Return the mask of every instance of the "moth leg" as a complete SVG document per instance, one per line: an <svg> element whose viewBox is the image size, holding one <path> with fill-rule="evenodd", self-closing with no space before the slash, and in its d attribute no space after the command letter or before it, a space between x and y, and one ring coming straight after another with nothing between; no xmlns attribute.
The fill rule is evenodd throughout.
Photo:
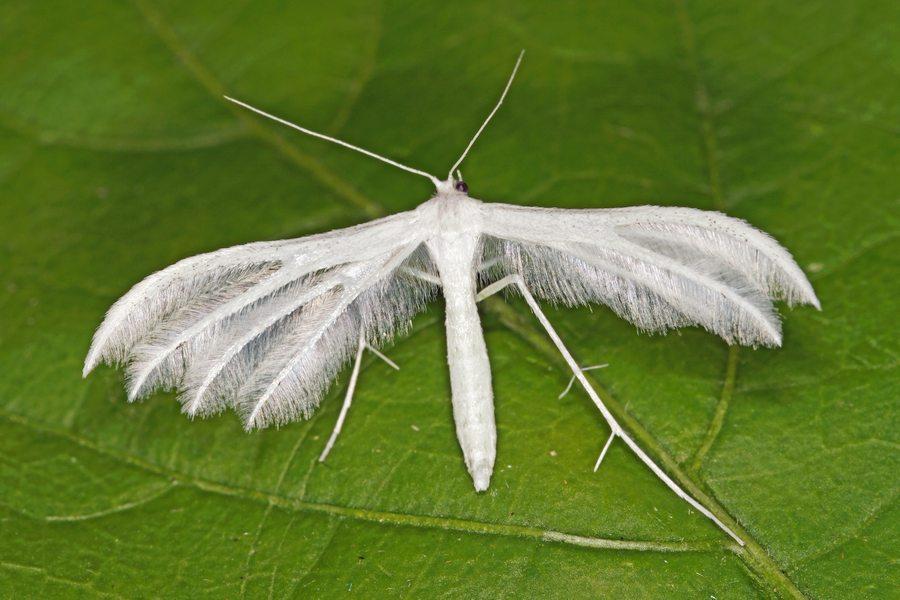
<svg viewBox="0 0 900 600"><path fill-rule="evenodd" d="M524 288L524 283L520 275L516 274L509 275L483 288L476 296L476 302L480 302L489 297L499 292L504 288L510 285L516 285Z"/></svg>
<svg viewBox="0 0 900 600"><path fill-rule="evenodd" d="M567 385L563 391L559 394L558 399L561 399L566 396L573 386L576 379L577 378L573 375L570 379ZM581 369L582 372L605 368L609 366L607 362L603 364L595 365L582 368Z"/></svg>
<svg viewBox="0 0 900 600"><path fill-rule="evenodd" d="M612 433L603 447L592 471L597 472L602 461L606 453L615 437L615 433ZM577 378L573 374L564 390L559 394L558 399L561 399L567 395L573 386ZM609 366L607 362L603 364L595 365L581 368L582 372L605 368Z"/></svg>
<svg viewBox="0 0 900 600"><path fill-rule="evenodd" d="M403 270L405 273L411 276L422 280L435 285L441 286L441 282L440 278L421 270L409 267L404 267Z"/></svg>
<svg viewBox="0 0 900 600"><path fill-rule="evenodd" d="M476 301L480 301L496 293L508 285L516 285L534 314L545 330L579 382L600 411L612 431L597 464L597 468L615 436L621 438L643 463L678 496L713 522L742 546L744 542L728 527L706 508L686 492L659 467L637 444L623 429L599 397L545 315L525 284L524 280L518 273L503 278L485 288L477 294Z"/></svg>
<svg viewBox="0 0 900 600"><path fill-rule="evenodd" d="M436 276L416 268L408 267L404 267L403 270L406 274L438 286L442 285L440 278ZM490 268L499 262L499 258L492 258L479 265L477 269L477 273L481 273Z"/></svg>
<svg viewBox="0 0 900 600"><path fill-rule="evenodd" d="M479 265L477 269L480 274L500 262L500 260L498 257L494 257L483 262Z"/></svg>
<svg viewBox="0 0 900 600"><path fill-rule="evenodd" d="M614 439L616 435L615 432L611 433L602 450L595 464L593 471L596 473L600 466L605 455Z"/></svg>
<svg viewBox="0 0 900 600"><path fill-rule="evenodd" d="M362 330L361 331L353 368L344 401L336 423L329 439L318 459L319 462L324 462L332 448L337 438L341 431L352 401L360 370L362 357L365 349L368 349L394 369L399 371L399 366L378 350L368 344Z"/></svg>

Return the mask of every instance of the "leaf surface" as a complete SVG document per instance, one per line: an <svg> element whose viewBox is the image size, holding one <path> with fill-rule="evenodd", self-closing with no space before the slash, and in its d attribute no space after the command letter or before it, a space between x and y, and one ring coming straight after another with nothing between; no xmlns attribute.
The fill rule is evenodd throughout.
<svg viewBox="0 0 900 600"><path fill-rule="evenodd" d="M12 2L0 5L0 273L0 520L0 586L14 595L74 596L467 597L884 597L897 587L897 301L900 93L897 3L663 2L536 3L208 2ZM581 390L556 399L570 376L521 302L496 299L482 313L493 368L499 436L498 466L488 494L474 493L453 432L440 302L415 321L412 333L387 350L400 372L368 356L350 417L326 465L315 462L337 416L348 372L340 377L312 421L247 435L233 413L197 423L183 418L171 393L127 405L120 371L104 368L81 381L81 361L106 308L140 278L183 257L233 244L306 235L412 207L428 197L430 183L270 124L223 102L223 92L422 169L444 174L490 107L521 47L528 52L511 96L462 167L473 196L489 200L562 207L608 207L648 203L722 210L770 232L793 252L815 285L824 310L783 308L786 343L778 350L734 349L694 328L663 337L643 337L604 308L547 311L579 361L611 365L591 374L606 401L650 454L750 543L743 551L666 489L622 444L615 444L597 475L590 469L608 431Z"/></svg>

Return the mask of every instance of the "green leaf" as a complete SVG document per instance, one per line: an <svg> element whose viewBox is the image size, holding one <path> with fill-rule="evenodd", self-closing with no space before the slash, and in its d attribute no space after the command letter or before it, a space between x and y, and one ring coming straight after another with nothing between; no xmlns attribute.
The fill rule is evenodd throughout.
<svg viewBox="0 0 900 600"><path fill-rule="evenodd" d="M520 597L885 597L898 588L897 286L900 108L896 2L756 2L451 3L90 1L82 2L8 0L0 5L0 514L0 587L10 596ZM556 400L570 375L520 301L495 300L482 311L494 375L499 437L498 465L488 494L474 493L455 439L450 408L440 302L415 321L413 333L387 350L401 372L368 357L344 432L325 465L315 462L336 417L347 375L341 375L312 421L246 435L233 414L191 423L169 393L127 405L120 371L104 368L82 381L79 370L93 330L110 304L142 277L188 255L238 243L306 235L415 206L430 194L429 183L368 159L272 125L221 100L224 92L425 170L441 173L451 164L498 95L518 51L528 52L508 101L462 167L474 197L563 208L653 203L723 210L770 232L792 251L813 280L824 309L784 309L785 343L779 350L730 349L718 339L694 328L663 337L645 337L603 308L548 311L579 361L611 365L591 375L613 411L668 472L749 542L743 550L669 491L621 444L614 445L599 474L590 470L608 429L582 391Z"/></svg>

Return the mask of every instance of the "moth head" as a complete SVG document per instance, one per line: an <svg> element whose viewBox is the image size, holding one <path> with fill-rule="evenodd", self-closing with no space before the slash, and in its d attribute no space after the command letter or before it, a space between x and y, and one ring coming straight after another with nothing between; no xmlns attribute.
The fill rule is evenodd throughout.
<svg viewBox="0 0 900 600"><path fill-rule="evenodd" d="M469 190L468 186L462 177L461 171L457 169L456 173L456 177L451 177L451 181L453 182L453 189L457 192L464 194L467 194Z"/></svg>
<svg viewBox="0 0 900 600"><path fill-rule="evenodd" d="M458 170L456 176L450 176L445 180L436 182L436 186L438 194L449 195L467 195L469 190L467 183L462 178L461 174Z"/></svg>

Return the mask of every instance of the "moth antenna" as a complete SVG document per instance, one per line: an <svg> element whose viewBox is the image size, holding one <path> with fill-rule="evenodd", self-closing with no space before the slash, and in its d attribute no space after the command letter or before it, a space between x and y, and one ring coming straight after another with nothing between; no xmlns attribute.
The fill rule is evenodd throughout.
<svg viewBox="0 0 900 600"><path fill-rule="evenodd" d="M494 107L470 141L462 154L449 170L448 179L452 176L454 171L459 167L478 138L503 103L508 92L511 86L524 55L525 51L524 49L520 52L511 74L501 95L498 101Z"/></svg>
<svg viewBox="0 0 900 600"><path fill-rule="evenodd" d="M438 178L424 171L407 166L388 158L341 140L303 127L273 115L234 98L225 95L224 98L229 101L253 112L284 125L316 138L322 139L355 151L383 162L405 171L428 178L435 186L439 186L441 182Z"/></svg>

